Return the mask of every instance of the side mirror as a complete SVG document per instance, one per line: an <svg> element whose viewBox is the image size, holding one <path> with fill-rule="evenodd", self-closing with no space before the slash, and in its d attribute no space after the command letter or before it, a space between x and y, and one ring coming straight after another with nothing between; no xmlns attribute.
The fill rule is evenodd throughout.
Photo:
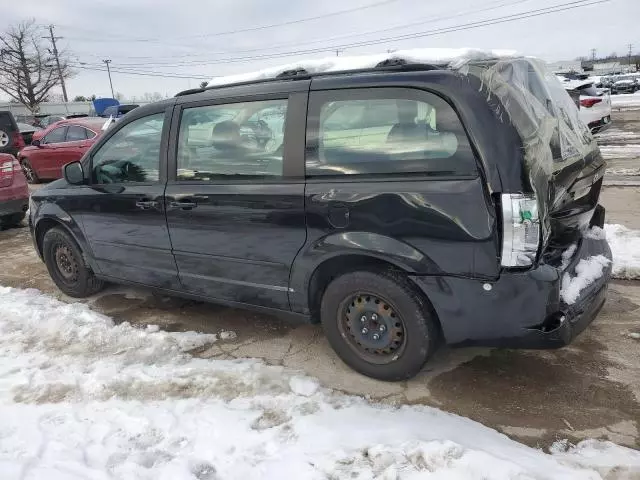
<svg viewBox="0 0 640 480"><path fill-rule="evenodd" d="M81 163L77 161L66 164L63 168L63 175L65 179L69 184L74 185L81 185L85 183L84 173L83 168Z"/></svg>
<svg viewBox="0 0 640 480"><path fill-rule="evenodd" d="M31 144L32 146L41 147L41 141L37 139L33 140L32 140Z"/></svg>

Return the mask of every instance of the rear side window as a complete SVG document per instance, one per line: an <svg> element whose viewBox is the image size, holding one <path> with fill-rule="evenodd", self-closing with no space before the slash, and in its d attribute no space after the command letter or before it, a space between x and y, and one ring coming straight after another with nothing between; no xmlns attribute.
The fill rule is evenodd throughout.
<svg viewBox="0 0 640 480"><path fill-rule="evenodd" d="M2 130L6 132L13 132L15 131L14 122L10 112L0 112L0 130Z"/></svg>
<svg viewBox="0 0 640 480"><path fill-rule="evenodd" d="M83 127L77 126L69 126L67 132L66 137L66 141L70 142L77 141L81 141L86 139L86 131Z"/></svg>
<svg viewBox="0 0 640 480"><path fill-rule="evenodd" d="M411 89L384 88L324 91L312 92L310 98L307 140L306 173L307 177L346 175L386 175L416 173L436 175L457 175L468 176L477 174L476 162L464 129L455 111L442 98L427 92Z"/></svg>

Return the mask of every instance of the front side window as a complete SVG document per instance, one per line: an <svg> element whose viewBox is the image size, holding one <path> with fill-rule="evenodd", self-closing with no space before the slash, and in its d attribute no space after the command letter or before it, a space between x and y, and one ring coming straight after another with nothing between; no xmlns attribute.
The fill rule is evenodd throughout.
<svg viewBox="0 0 640 480"><path fill-rule="evenodd" d="M159 176L160 150L165 113L160 113L140 118L124 126L108 139L93 156L92 165L93 182L98 184L143 182L158 182Z"/></svg>
<svg viewBox="0 0 640 480"><path fill-rule="evenodd" d="M48 144L65 142L65 139L67 127L61 127L53 129L52 131L48 133L44 139L43 143Z"/></svg>
<svg viewBox="0 0 640 480"><path fill-rule="evenodd" d="M407 89L376 89L372 90L352 90L312 92L309 108L306 166L306 175L310 177L329 175L381 175L415 173L438 175L476 175L477 171L474 156L461 123L453 109L441 98L423 91Z"/></svg>
<svg viewBox="0 0 640 480"><path fill-rule="evenodd" d="M182 181L214 181L219 179L276 177L283 176L284 129L288 101L283 99L185 108L181 116L177 155L177 180Z"/></svg>

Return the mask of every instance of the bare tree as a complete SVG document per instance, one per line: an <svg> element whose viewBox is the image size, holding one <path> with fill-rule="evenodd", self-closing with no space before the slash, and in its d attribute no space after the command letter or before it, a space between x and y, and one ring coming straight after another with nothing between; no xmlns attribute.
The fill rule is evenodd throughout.
<svg viewBox="0 0 640 480"><path fill-rule="evenodd" d="M33 112L37 111L39 104L45 101L51 89L60 83L60 78L54 57L45 45L33 20L9 28L5 33L0 34L0 90L8 94L10 98L25 105ZM60 60L60 69L63 77L68 78L72 73L63 54Z"/></svg>

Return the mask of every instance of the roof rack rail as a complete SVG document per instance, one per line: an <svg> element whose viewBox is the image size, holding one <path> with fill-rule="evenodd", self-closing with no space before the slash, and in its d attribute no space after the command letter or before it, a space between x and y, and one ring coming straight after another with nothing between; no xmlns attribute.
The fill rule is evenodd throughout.
<svg viewBox="0 0 640 480"><path fill-rule="evenodd" d="M178 92L174 97L176 97L193 94L197 93L201 93L205 91L205 88L192 88L194 89L189 89L182 91Z"/></svg>
<svg viewBox="0 0 640 480"><path fill-rule="evenodd" d="M379 63L374 67L370 67L359 69L331 71L311 73L302 68L287 70L280 73L274 77L250 80L231 83L208 86L203 89L197 89L187 90L176 95L177 96L187 95L193 93L200 93L205 91L223 88L266 83L287 80L300 80L326 76L339 75L346 75L366 73L378 73L387 71L391 72L396 71L426 71L442 69L445 65L417 63L409 63L402 59L389 59Z"/></svg>

